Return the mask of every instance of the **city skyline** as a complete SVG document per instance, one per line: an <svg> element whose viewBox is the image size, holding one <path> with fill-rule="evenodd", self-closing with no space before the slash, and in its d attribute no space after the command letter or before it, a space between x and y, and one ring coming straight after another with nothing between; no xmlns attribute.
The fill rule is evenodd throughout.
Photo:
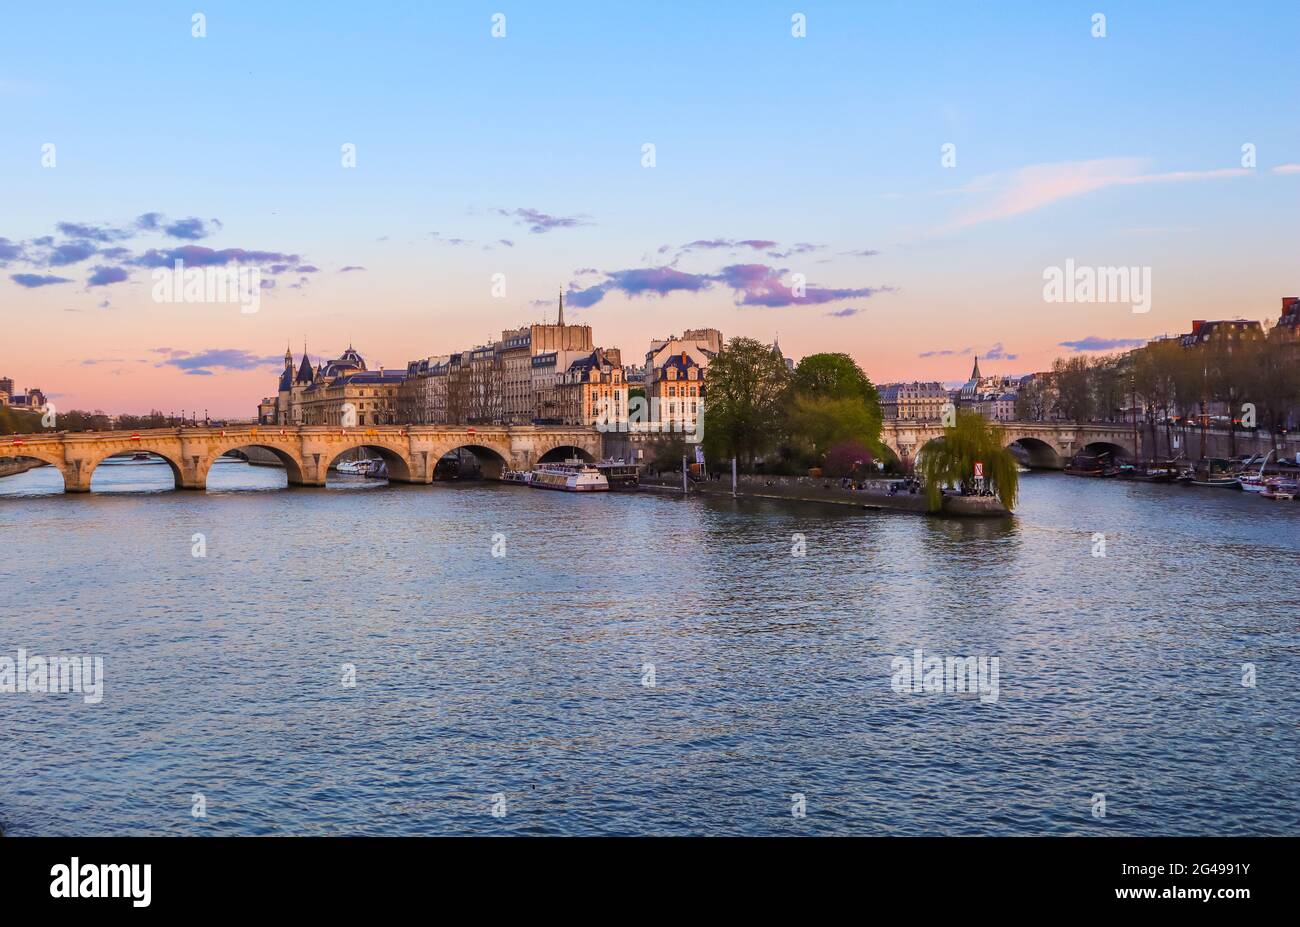
<svg viewBox="0 0 1300 927"><path fill-rule="evenodd" d="M6 210L0 225L0 296L9 333L1 375L44 390L57 407L139 413L163 405L248 418L280 368L285 347L329 358L354 343L375 369L493 341L502 330L555 317L555 291L564 290L568 320L593 326L596 343L638 358L651 339L703 326L780 344L790 357L843 349L876 381L961 381L976 355L986 373L1015 375L1047 369L1055 356L1118 349L1183 330L1191 319L1276 318L1278 294L1293 292L1287 223L1300 181L1300 135L1281 69L1296 10L1274 3L1267 17L1200 4L1112 4L1099 38L1089 8L913 11L824 4L806 6L806 37L792 36L791 9L775 5L677 15L572 4L555 11L505 10L505 36L492 37L494 8L401 9L342 28L339 11L207 10L203 37L192 36L191 11L108 13L83 4L58 22L19 10L1 41L0 90L12 141L0 154ZM193 263L237 258L265 274L259 307L154 302L150 273L179 256ZM1067 263L1150 268L1152 303L1145 314L1116 303L1046 303L1044 272ZM69 50L53 73L38 51L54 42ZM117 49L111 73L97 68L97 47ZM367 55L367 69L348 68L353 54ZM707 85L708 108L690 102ZM341 166L351 144L356 167ZM428 94L433 79L452 89Z"/></svg>

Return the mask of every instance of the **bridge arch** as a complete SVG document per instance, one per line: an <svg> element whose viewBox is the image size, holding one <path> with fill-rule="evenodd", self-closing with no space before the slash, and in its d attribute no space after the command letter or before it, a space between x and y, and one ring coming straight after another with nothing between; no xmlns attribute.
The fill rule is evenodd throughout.
<svg viewBox="0 0 1300 927"><path fill-rule="evenodd" d="M304 481L303 465L296 453L273 443L253 440L245 443L231 442L215 446L206 460L202 463L198 480L205 489L212 468L217 460L234 452L254 448L270 452L284 466L289 487L303 485Z"/></svg>
<svg viewBox="0 0 1300 927"><path fill-rule="evenodd" d="M1008 447L1024 465L1032 469L1062 469L1064 465L1060 452L1051 444L1039 438L1023 436L1011 440Z"/></svg>
<svg viewBox="0 0 1300 927"><path fill-rule="evenodd" d="M185 488L184 467L183 463L174 458L171 452L161 450L156 446L146 443L131 442L131 446L111 448L95 456L83 459L81 463L79 477L87 491L95 491L94 482L94 473L106 459L131 455L142 452L148 453L160 458L169 466L173 479L173 488L178 490Z"/></svg>
<svg viewBox="0 0 1300 927"><path fill-rule="evenodd" d="M561 462L575 457L589 463L593 463L596 459L594 454L580 445L560 443L552 446L541 452L538 458L538 463L544 463Z"/></svg>
<svg viewBox="0 0 1300 927"><path fill-rule="evenodd" d="M0 461L9 460L15 460L23 458L38 460L51 465L60 475L64 491L67 491L68 483L68 476L65 469L66 463L62 453L58 453L38 447L30 448L24 445L10 447L0 447Z"/></svg>
<svg viewBox="0 0 1300 927"><path fill-rule="evenodd" d="M1129 459L1131 455L1129 450L1122 445L1106 441L1094 441L1085 445L1082 449L1082 454L1100 457L1104 455L1109 455L1109 459L1115 461L1122 459Z"/></svg>
<svg viewBox="0 0 1300 927"><path fill-rule="evenodd" d="M493 447L487 444L463 444L446 448L441 451L434 466L433 480L455 478L458 474L453 472L453 465L447 463L450 457L460 451L468 451L478 464L479 472L484 479L500 479L505 469L509 466L508 449Z"/></svg>
<svg viewBox="0 0 1300 927"><path fill-rule="evenodd" d="M331 445L329 449L329 459L322 458L321 474L326 475L344 453L360 449L370 452L384 461L390 482L412 482L412 470L410 461L405 453L379 443L371 443L363 440L338 446Z"/></svg>

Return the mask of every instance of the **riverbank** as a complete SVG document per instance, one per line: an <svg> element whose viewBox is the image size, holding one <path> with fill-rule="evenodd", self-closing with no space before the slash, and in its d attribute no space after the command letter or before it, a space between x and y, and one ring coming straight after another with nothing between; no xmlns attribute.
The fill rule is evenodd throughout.
<svg viewBox="0 0 1300 927"><path fill-rule="evenodd" d="M47 466L46 462L30 458L6 458L0 461L0 478L16 475L43 466Z"/></svg>
<svg viewBox="0 0 1300 927"><path fill-rule="evenodd" d="M996 497L945 496L940 513L929 513L923 493L912 494L901 492L891 495L887 489L892 480L872 480L865 483L866 488L861 490L841 488L836 480L789 476L773 476L767 477L747 475L738 477L736 497L774 499L842 505L866 509L895 511L923 515L934 514L953 517L1010 517L1011 513ZM732 497L730 479L713 481L689 482L689 493ZM642 475L640 482L642 487L658 491L682 493L681 478L653 477Z"/></svg>

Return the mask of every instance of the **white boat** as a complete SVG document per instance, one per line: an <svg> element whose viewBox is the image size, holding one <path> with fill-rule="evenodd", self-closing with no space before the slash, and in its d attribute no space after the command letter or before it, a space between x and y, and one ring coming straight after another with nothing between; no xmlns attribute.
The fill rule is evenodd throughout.
<svg viewBox="0 0 1300 927"><path fill-rule="evenodd" d="M531 482L532 476L532 471L521 471L508 469L503 471L501 478L503 482L517 483L527 485Z"/></svg>
<svg viewBox="0 0 1300 927"><path fill-rule="evenodd" d="M1265 468L1274 451L1270 451L1263 458L1257 476L1244 476L1240 478L1241 489L1246 492L1262 494L1268 491L1271 483L1265 477ZM1253 465L1255 457L1247 461L1247 465Z"/></svg>
<svg viewBox="0 0 1300 927"><path fill-rule="evenodd" d="M574 492L597 492L609 490L609 481L597 468L585 464L557 463L555 464L542 464L533 470L529 482L531 487Z"/></svg>
<svg viewBox="0 0 1300 927"><path fill-rule="evenodd" d="M340 462L336 467L336 471L341 474L382 477L386 477L386 465L382 459L375 458Z"/></svg>

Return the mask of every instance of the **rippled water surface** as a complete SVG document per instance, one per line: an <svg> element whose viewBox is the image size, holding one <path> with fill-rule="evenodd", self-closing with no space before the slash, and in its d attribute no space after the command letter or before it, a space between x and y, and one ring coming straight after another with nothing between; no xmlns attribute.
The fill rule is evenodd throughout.
<svg viewBox="0 0 1300 927"><path fill-rule="evenodd" d="M104 701L87 706L78 695L0 694L0 820L9 834L531 833L1190 834L1300 833L1300 600L1300 507L1227 492L1026 475L1015 520L967 523L794 504L677 498L653 492L580 496L493 485L386 486L356 481L324 490L283 490L283 472L222 462L207 493L172 492L166 465L101 466L92 495L61 496L51 467L0 480L0 654L100 654L106 661ZM1001 665L996 703L966 694L898 694L891 689L891 658L920 649L939 656L996 655ZM791 816L792 794L806 795L807 818ZM204 795L207 818L191 816L193 795ZM1242 686L1244 663L1255 664L1257 686ZM1094 794L1106 794L1105 818L1092 816ZM356 687L342 686L344 664L356 665ZM195 533L205 536L206 558L192 557ZM1106 557L1092 556L1097 532L1105 533ZM496 794L505 796L505 816L491 815ZM790 555L799 533L807 556Z"/></svg>

